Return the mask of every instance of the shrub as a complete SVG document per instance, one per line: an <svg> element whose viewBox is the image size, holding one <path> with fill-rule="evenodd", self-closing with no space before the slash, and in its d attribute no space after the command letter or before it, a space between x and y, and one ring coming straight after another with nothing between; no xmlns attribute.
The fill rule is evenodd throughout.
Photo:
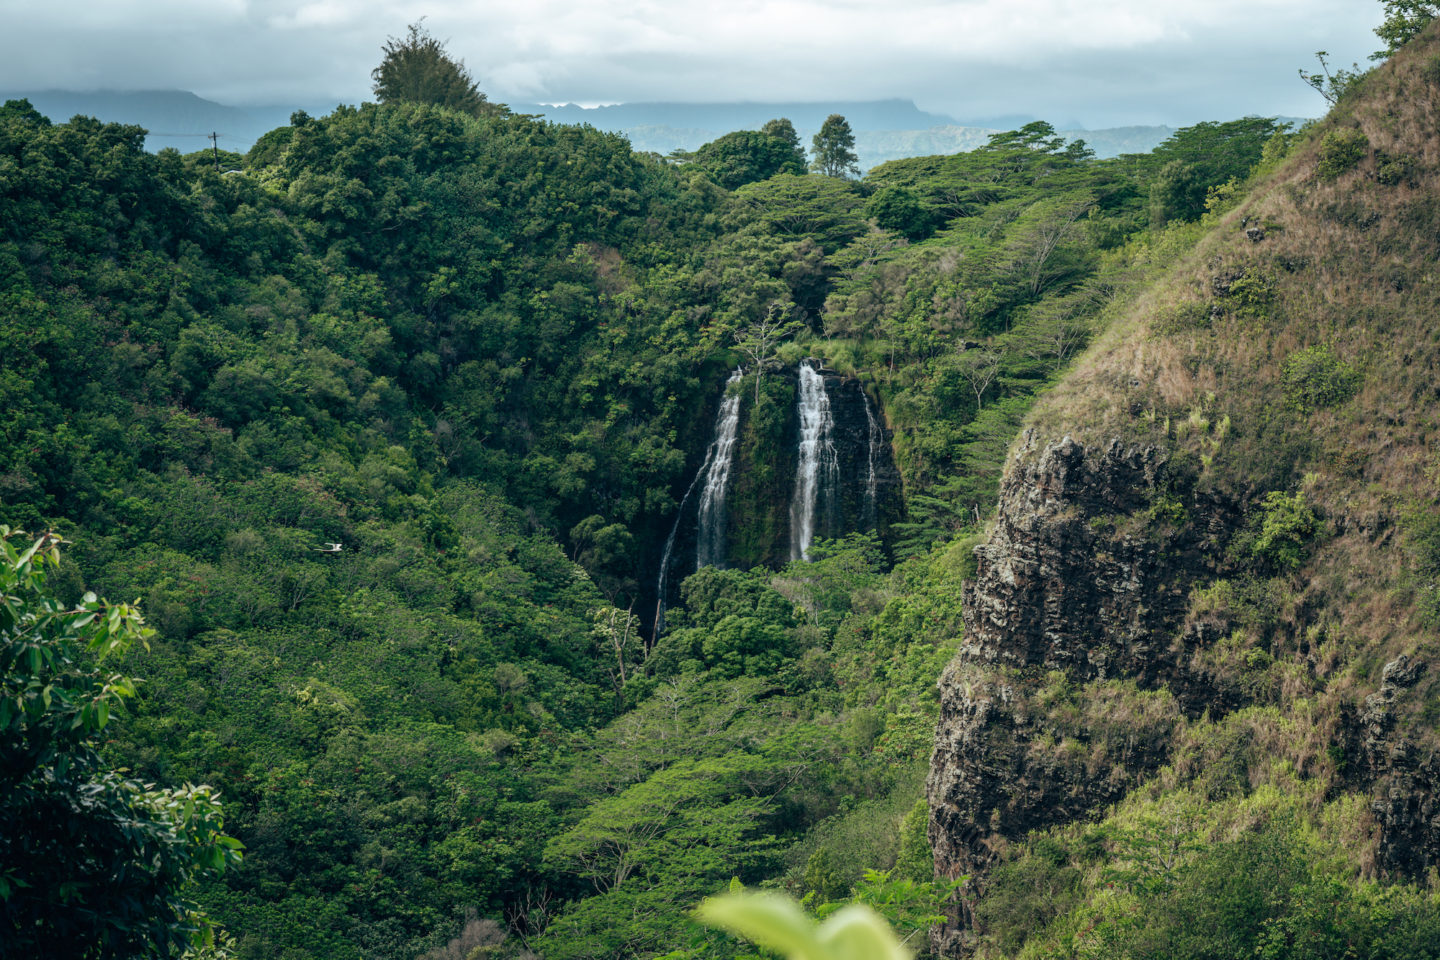
<svg viewBox="0 0 1440 960"><path fill-rule="evenodd" d="M1413 156L1407 154L1391 155L1380 153L1377 157L1376 181L1384 185L1393 186L1403 183L1414 185L1416 160Z"/></svg>
<svg viewBox="0 0 1440 960"><path fill-rule="evenodd" d="M900 846L894 873L898 878L922 882L932 879L934 875L933 852L927 835L928 817L928 804L922 796L902 820L900 826Z"/></svg>
<svg viewBox="0 0 1440 960"><path fill-rule="evenodd" d="M1269 307L1275 296L1274 280L1271 276L1257 271L1248 270L1230 281L1225 295L1233 306L1237 316L1260 319L1268 315Z"/></svg>
<svg viewBox="0 0 1440 960"><path fill-rule="evenodd" d="M1401 524L1411 559L1410 575L1420 591L1422 615L1432 626L1440 622L1440 515L1433 509L1433 503L1418 498L1403 510Z"/></svg>
<svg viewBox="0 0 1440 960"><path fill-rule="evenodd" d="M1430 57L1421 68L1421 76L1430 83L1435 85L1440 86L1440 55Z"/></svg>
<svg viewBox="0 0 1440 960"><path fill-rule="evenodd" d="M998 867L993 873L990 888L976 906L976 917L985 936L1006 953L1016 953L1024 944L1027 937L1074 907L1080 896L1082 873L1068 864L1063 850L1047 849L1037 843L1037 849L1020 858Z"/></svg>
<svg viewBox="0 0 1440 960"><path fill-rule="evenodd" d="M1367 156L1369 148L1369 140L1360 129L1345 129L1328 132L1322 139L1320 147L1320 159L1317 171L1322 179L1333 179L1355 167Z"/></svg>
<svg viewBox="0 0 1440 960"><path fill-rule="evenodd" d="M1288 494L1278 491L1271 491L1266 495L1259 520L1259 530L1250 547L1252 555L1263 562L1281 570L1293 570L1299 566L1308 547L1319 527L1319 520L1313 509L1305 502L1303 492Z"/></svg>
<svg viewBox="0 0 1440 960"><path fill-rule="evenodd" d="M803 882L806 889L814 892L823 901L831 901L845 899L850 893L852 880L846 865L839 862L837 855L827 847L820 847L808 858L803 875Z"/></svg>
<svg viewBox="0 0 1440 960"><path fill-rule="evenodd" d="M1208 306L1200 301L1188 300L1158 308L1152 319L1152 327L1157 335L1166 335L1208 327L1212 318Z"/></svg>
<svg viewBox="0 0 1440 960"><path fill-rule="evenodd" d="M1177 498L1170 494L1164 494L1157 497L1148 510L1148 518L1153 525L1179 528L1184 526L1189 520L1189 515L1183 503Z"/></svg>
<svg viewBox="0 0 1440 960"><path fill-rule="evenodd" d="M1298 351L1287 358L1283 365L1281 377L1284 393L1288 404L1302 413L1343 404L1354 396L1360 381L1360 376L1351 365L1335 356L1326 345L1316 345Z"/></svg>

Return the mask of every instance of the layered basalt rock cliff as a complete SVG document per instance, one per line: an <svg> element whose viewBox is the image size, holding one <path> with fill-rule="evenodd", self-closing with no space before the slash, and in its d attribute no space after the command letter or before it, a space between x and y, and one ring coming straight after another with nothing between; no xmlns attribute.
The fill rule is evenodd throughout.
<svg viewBox="0 0 1440 960"><path fill-rule="evenodd" d="M1146 776L1171 760L1172 733L1183 717L1219 717L1256 701L1211 674L1206 655L1232 631L1223 611L1195 612L1194 587L1231 574L1228 541L1246 525L1241 503L1197 487L1160 447L1110 443L1087 446L1068 437L1045 444L1032 431L1023 437L1002 484L998 513L988 542L976 548L977 572L965 589L966 640L940 679L941 708L927 789L936 873L945 879L971 878L966 897L931 935L938 954L962 957L969 948L975 899L985 894L987 876L1008 848L1035 830L1082 819L1121 799ZM1365 792L1376 832L1375 866L1383 876L1416 878L1440 864L1440 754L1417 741L1416 705L1435 699L1425 661L1404 654L1384 664L1375 692L1342 704L1328 752L1341 759L1331 789ZM1304 643L1275 637L1276 646L1292 646L1304 657ZM1055 690L1069 687L1073 695L1057 700Z"/></svg>
<svg viewBox="0 0 1440 960"><path fill-rule="evenodd" d="M1156 670L1163 629L1183 614L1188 592L1182 574L1203 564L1203 531L1184 530L1181 536L1154 536L1152 531L1124 532L1116 528L1150 507L1167 477L1165 454L1154 448L1124 448L1117 439L1104 450L1091 450L1067 437L1042 449L1031 463L1023 460L1039 447L1031 433L1018 453L1021 462L1005 481L995 528L988 543L977 548L977 575L966 591L966 658L1071 671L1084 678Z"/></svg>
<svg viewBox="0 0 1440 960"><path fill-rule="evenodd" d="M1194 493L1159 448L1126 446L1116 439L1099 450L1066 438L1045 444L1032 432L1025 435L1003 482L997 518L988 544L976 548L977 572L965 592L966 642L940 680L941 712L927 788L931 812L929 829L938 876L973 878L972 893L984 891L984 876L1002 848L1035 829L1072 820L1119 797L1166 758L1165 733L1174 714L1195 710L1215 692L1186 668L1189 647L1203 628L1183 629L1190 588L1197 578L1211 576L1237 511L1221 498ZM1114 695L1163 687L1174 695L1152 713L1130 722L1132 731L1112 744L1101 731L1119 721L1101 705L1079 713L1055 711L1037 692L1055 684L1057 672L1070 684L1116 683ZM963 902L937 934L936 948L944 955L962 954L971 916Z"/></svg>
<svg viewBox="0 0 1440 960"><path fill-rule="evenodd" d="M1351 729L1353 746L1362 764L1360 775L1371 791L1371 812L1380 831L1379 854L1380 867L1388 872L1418 877L1440 862L1440 756L1419 747L1397 722L1397 705L1411 694L1426 672L1427 664L1403 654L1385 665L1379 690L1365 698L1364 705Z"/></svg>

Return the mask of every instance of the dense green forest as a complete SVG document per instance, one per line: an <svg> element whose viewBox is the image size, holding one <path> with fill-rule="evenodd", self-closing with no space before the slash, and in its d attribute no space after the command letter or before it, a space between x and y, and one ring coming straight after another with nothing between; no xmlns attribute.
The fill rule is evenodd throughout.
<svg viewBox="0 0 1440 960"><path fill-rule="evenodd" d="M860 180L810 171L788 121L730 134L683 158L636 154L621 137L516 115L462 85L456 102L420 102L402 91L269 132L248 154L143 152L143 130L80 118L53 125L20 100L0 107L0 523L67 540L47 587L65 605L87 593L138 603L154 635L115 654L121 670L142 680L122 720L92 725L97 756L148 784L214 786L244 860L203 876L191 894L241 958L733 957L750 948L693 920L691 908L733 881L787 891L821 913L855 899L877 906L924 953L926 927L961 888L934 878L923 788L939 709L935 682L962 642L961 601L1010 448L1035 403L1142 292L1309 135L1258 117L1186 127L1151 153L1103 160L1035 122L965 154L890 161ZM1407 923L1435 925L1436 905L1417 890L1341 880L1319 867L1339 840L1314 834L1301 792L1227 799L1207 817L1266 802L1279 811L1265 829L1209 849L1178 873L1104 872L1145 839L1153 804L1134 798L1113 823L1048 834L1000 870L978 916L996 954L1073 955L1053 945L1094 919L1099 889L1126 888L1135 920L1101 956L1135 956L1229 913L1211 894L1241 875L1293 893L1293 908L1242 946L1268 957L1341 955L1281 951L1282 926L1328 910L1375 941ZM812 357L864 386L889 429L904 502L893 522L815 545L810 561L761 565L759 553L686 576L661 633L651 617L662 548L704 457L728 371L744 367L743 461L758 471L800 361ZM756 473L734 507L758 525L781 522ZM1235 956L1214 945L1177 956Z"/></svg>

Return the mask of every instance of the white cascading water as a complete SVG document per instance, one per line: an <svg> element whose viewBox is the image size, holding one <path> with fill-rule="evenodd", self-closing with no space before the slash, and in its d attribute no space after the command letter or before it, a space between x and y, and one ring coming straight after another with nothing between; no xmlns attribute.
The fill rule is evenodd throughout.
<svg viewBox="0 0 1440 960"><path fill-rule="evenodd" d="M715 437L712 443L707 477L701 493L698 512L697 551L697 569L707 565L723 565L726 553L725 502L739 421L741 393L730 389L744 374L738 366L727 381L726 393L717 416Z"/></svg>
<svg viewBox="0 0 1440 960"><path fill-rule="evenodd" d="M866 491L864 505L864 521L868 529L875 529L878 523L877 510L878 481L877 470L877 456L880 444L883 440L883 432L880 428L867 395L862 388L861 392L868 425L868 453Z"/></svg>
<svg viewBox="0 0 1440 960"><path fill-rule="evenodd" d="M799 367L798 411L800 423L798 461L795 489L790 511L792 560L809 560L808 553L816 531L817 504L823 497L833 499L839 481L839 466L832 438L833 420L823 377L807 361Z"/></svg>
<svg viewBox="0 0 1440 960"><path fill-rule="evenodd" d="M727 481L730 467L729 463L738 421L740 395L737 391L732 397L731 386L743 376L743 370L737 367L728 379L716 420L716 435L707 449L705 458L681 501L677 516L663 550L657 585L657 604L654 635L659 636L665 629L665 601L671 557L680 526L684 518L688 501L702 478L707 478L705 492L709 495L717 455L723 447L727 461L724 470ZM723 508L723 488L720 493L719 506ZM702 512L704 509L704 500L702 495Z"/></svg>

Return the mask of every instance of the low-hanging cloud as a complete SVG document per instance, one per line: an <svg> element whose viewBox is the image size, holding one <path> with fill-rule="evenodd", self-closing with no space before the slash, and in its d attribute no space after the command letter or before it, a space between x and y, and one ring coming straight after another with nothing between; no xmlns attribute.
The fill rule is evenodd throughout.
<svg viewBox="0 0 1440 960"><path fill-rule="evenodd" d="M909 96L928 109L970 118L1018 112L1091 124L1182 122L1252 113L1315 114L1322 105L1294 76L1323 47L1346 63L1373 50L1380 5L1343 0L1232 0L1087 3L1070 0L714 0L507 0L415 3L380 0L169 0L26 3L0 0L8 30L0 43L0 89L185 89L228 103L359 101L369 96L369 72L379 60L381 43L421 17L497 101L576 102L867 99Z"/></svg>

